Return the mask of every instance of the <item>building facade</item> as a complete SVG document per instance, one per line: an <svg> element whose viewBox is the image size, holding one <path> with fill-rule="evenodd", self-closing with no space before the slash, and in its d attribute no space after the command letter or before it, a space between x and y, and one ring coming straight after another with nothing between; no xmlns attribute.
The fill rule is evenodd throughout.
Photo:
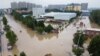
<svg viewBox="0 0 100 56"><path fill-rule="evenodd" d="M88 8L88 3L80 3L82 4L75 3L71 3L73 4L68 4L65 9L67 11L78 11L87 10Z"/></svg>
<svg viewBox="0 0 100 56"><path fill-rule="evenodd" d="M4 10L2 9L0 9L0 16L3 16L4 14Z"/></svg>
<svg viewBox="0 0 100 56"><path fill-rule="evenodd" d="M88 3L81 3L81 9L83 10L87 10L88 8Z"/></svg>
<svg viewBox="0 0 100 56"><path fill-rule="evenodd" d="M19 2L18 4L18 8L28 8L27 5L27 3L25 2Z"/></svg>
<svg viewBox="0 0 100 56"><path fill-rule="evenodd" d="M40 18L41 15L45 14L45 8L41 7L36 7L38 8L34 8L32 9L33 15L35 18Z"/></svg>
<svg viewBox="0 0 100 56"><path fill-rule="evenodd" d="M48 5L47 9L56 9L64 11L64 10L66 7L66 5Z"/></svg>
<svg viewBox="0 0 100 56"><path fill-rule="evenodd" d="M32 10L32 8L37 7L43 7L41 5L37 5L33 3L23 2L17 2L19 3L15 2L12 2L11 4L11 8L14 9L18 9L27 8L28 10Z"/></svg>
<svg viewBox="0 0 100 56"><path fill-rule="evenodd" d="M18 9L18 5L17 2L12 2L11 4L11 8L14 9Z"/></svg>
<svg viewBox="0 0 100 56"><path fill-rule="evenodd" d="M79 4L71 3L73 4L68 4L65 10L68 11L81 11L81 5Z"/></svg>

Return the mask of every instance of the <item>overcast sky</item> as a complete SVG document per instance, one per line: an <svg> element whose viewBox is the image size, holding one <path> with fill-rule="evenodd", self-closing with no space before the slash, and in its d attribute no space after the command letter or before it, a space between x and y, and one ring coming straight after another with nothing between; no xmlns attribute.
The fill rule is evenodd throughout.
<svg viewBox="0 0 100 56"><path fill-rule="evenodd" d="M94 9L94 7L99 8L100 8L100 0L0 0L0 8L6 8L10 7L10 3L12 2L16 2L23 1L34 3L44 5L42 6L46 6L50 4L62 4L75 3L83 3L87 2L89 4L89 8L93 7Z"/></svg>

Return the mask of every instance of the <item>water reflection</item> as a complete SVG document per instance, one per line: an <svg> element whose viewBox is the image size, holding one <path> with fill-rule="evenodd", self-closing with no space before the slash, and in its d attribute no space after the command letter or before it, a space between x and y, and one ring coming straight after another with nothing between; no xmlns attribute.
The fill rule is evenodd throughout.
<svg viewBox="0 0 100 56"><path fill-rule="evenodd" d="M18 46L14 46L12 51L14 55L19 55L19 51L17 47Z"/></svg>
<svg viewBox="0 0 100 56"><path fill-rule="evenodd" d="M13 18L9 17L8 16L9 20L8 18L9 24L12 28L13 32L14 30L18 37L18 40L16 44L17 46L17 48L15 48L15 52L17 55L18 52L22 52L23 51L29 56L43 56L50 53L54 56L68 56L66 52L66 51L69 52L71 51L72 47L71 47L73 43L72 41L73 37L73 34L77 31L75 30L76 28L72 26L74 25L71 25L69 26L58 34L54 34L53 32L53 34L51 33L43 35L41 35L37 33L36 32L36 31L31 30L33 29L28 28L20 22L13 20ZM20 29L22 31L20 34ZM17 49L18 47L18 51Z"/></svg>
<svg viewBox="0 0 100 56"><path fill-rule="evenodd" d="M41 41L45 39L50 39L54 37L58 38L58 33L50 33L46 34L42 35L44 34L39 34L35 31L30 28L29 28L21 23L19 22L17 23L20 23L23 28L27 31L27 34L29 34L31 38L35 38L34 37L38 38L39 41Z"/></svg>

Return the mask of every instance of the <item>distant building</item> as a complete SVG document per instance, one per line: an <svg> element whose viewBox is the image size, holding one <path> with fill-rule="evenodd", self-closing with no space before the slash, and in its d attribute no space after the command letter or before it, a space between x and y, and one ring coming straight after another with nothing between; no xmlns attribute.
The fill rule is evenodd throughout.
<svg viewBox="0 0 100 56"><path fill-rule="evenodd" d="M82 14L80 15L85 16L90 16L90 11L88 10L82 10Z"/></svg>
<svg viewBox="0 0 100 56"><path fill-rule="evenodd" d="M47 9L56 9L64 11L64 10L66 7L66 5L48 5Z"/></svg>
<svg viewBox="0 0 100 56"><path fill-rule="evenodd" d="M10 8L6 9L6 12L9 14L13 13L12 12L12 10L13 9Z"/></svg>
<svg viewBox="0 0 100 56"><path fill-rule="evenodd" d="M14 9L18 9L18 3L14 2L11 3L11 8Z"/></svg>
<svg viewBox="0 0 100 56"><path fill-rule="evenodd" d="M0 9L0 16L3 16L4 14L4 10L2 9Z"/></svg>
<svg viewBox="0 0 100 56"><path fill-rule="evenodd" d="M69 20L74 17L76 17L76 13L70 13L58 12L49 12L51 13L47 13L43 15L40 16L48 19L61 20Z"/></svg>
<svg viewBox="0 0 100 56"><path fill-rule="evenodd" d="M19 3L15 2L12 2L11 4L11 8L14 9L18 9L27 8L28 10L32 10L32 8L37 7L43 7L41 5L37 5L32 3L24 2L17 2Z"/></svg>
<svg viewBox="0 0 100 56"><path fill-rule="evenodd" d="M100 35L100 29L92 28L86 28L84 31L84 33L88 36L92 37L98 35Z"/></svg>
<svg viewBox="0 0 100 56"><path fill-rule="evenodd" d="M72 3L73 4L68 4L65 10L68 11L81 11L81 5L80 4Z"/></svg>
<svg viewBox="0 0 100 56"><path fill-rule="evenodd" d="M29 10L33 10L32 9L35 5L36 4L28 3L27 2L27 7L25 8L28 8Z"/></svg>
<svg viewBox="0 0 100 56"><path fill-rule="evenodd" d="M18 8L28 8L27 5L27 3L25 2L19 2L18 4Z"/></svg>
<svg viewBox="0 0 100 56"><path fill-rule="evenodd" d="M74 3L70 3L72 4L68 4L65 9L67 11L78 11L87 10L88 8L88 3L80 3L82 4Z"/></svg>
<svg viewBox="0 0 100 56"><path fill-rule="evenodd" d="M32 9L33 15L35 18L40 18L41 15L45 14L45 8L41 7L36 7L38 8L34 8Z"/></svg>
<svg viewBox="0 0 100 56"><path fill-rule="evenodd" d="M88 3L81 3L81 10L87 10L88 8Z"/></svg>

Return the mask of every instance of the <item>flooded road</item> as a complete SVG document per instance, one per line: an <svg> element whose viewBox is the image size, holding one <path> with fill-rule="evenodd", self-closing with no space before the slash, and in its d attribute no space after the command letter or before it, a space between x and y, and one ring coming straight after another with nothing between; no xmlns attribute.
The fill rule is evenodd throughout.
<svg viewBox="0 0 100 56"><path fill-rule="evenodd" d="M52 34L40 35L38 34L34 31L33 31L20 23L20 22L15 21L11 16L6 15L7 18L9 23L8 23L12 28L12 29L16 34L18 38L18 40L16 44L18 49L19 53L23 51L28 55L26 56L44 56L49 53L53 54L51 55L54 56L69 56L69 54L72 50L72 46L73 42L72 40L73 38L73 34L76 32L77 28L72 25L74 24L71 24L61 32L58 34ZM20 34L20 29L22 31Z"/></svg>

